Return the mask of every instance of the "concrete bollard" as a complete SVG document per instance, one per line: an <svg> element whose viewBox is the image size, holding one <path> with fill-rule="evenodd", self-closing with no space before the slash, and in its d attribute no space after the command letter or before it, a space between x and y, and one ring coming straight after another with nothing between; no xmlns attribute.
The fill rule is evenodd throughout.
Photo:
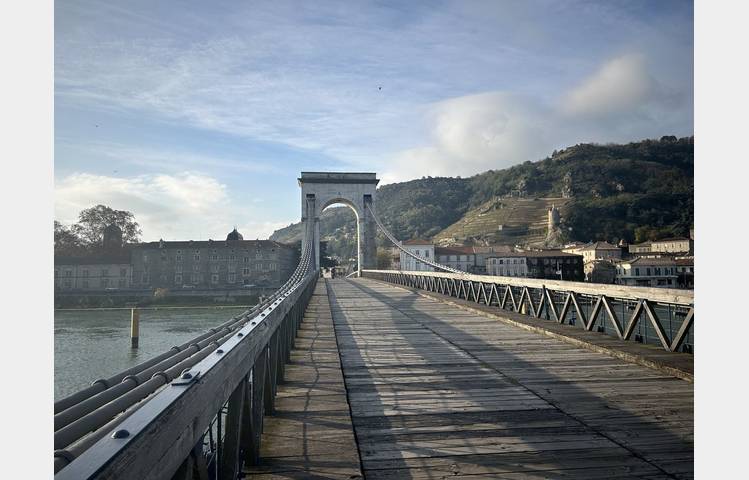
<svg viewBox="0 0 749 480"><path fill-rule="evenodd" d="M140 312L135 308L131 308L131 348L136 349L138 348L139 340L139 320Z"/></svg>

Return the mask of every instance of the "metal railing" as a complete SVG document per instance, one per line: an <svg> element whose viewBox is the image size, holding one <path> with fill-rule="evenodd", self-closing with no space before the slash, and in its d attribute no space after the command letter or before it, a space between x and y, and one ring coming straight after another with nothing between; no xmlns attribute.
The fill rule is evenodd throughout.
<svg viewBox="0 0 749 480"><path fill-rule="evenodd" d="M625 286L524 278L435 272L420 272L385 270L362 270L362 276L414 288L421 289L502 309L564 324L578 325L588 331L596 331L616 336L620 339L658 345L670 352L681 351L693 353L694 296L692 290L683 290Z"/></svg>
<svg viewBox="0 0 749 480"><path fill-rule="evenodd" d="M91 386L55 403L55 479L126 478L152 479L163 478L209 478L236 479L242 464L257 464L263 415L272 413L277 384L281 381L298 328L317 281L317 273L313 269L312 222L308 222L300 263L288 281L264 302L198 337L147 361L111 377L94 381Z"/></svg>

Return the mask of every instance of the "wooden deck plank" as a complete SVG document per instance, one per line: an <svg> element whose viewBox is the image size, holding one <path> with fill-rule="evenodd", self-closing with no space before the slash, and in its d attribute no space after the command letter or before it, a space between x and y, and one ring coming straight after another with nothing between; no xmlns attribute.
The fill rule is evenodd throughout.
<svg viewBox="0 0 749 480"><path fill-rule="evenodd" d="M244 468L244 478L268 480L313 478L318 479L352 479L361 478L360 461L353 430L325 284L319 281L307 309L291 354L291 362L286 366L284 382L279 386L276 399L276 414L266 417L261 443L261 463L257 466Z"/></svg>
<svg viewBox="0 0 749 480"><path fill-rule="evenodd" d="M398 287L366 279L328 281L331 309L365 478L431 478L497 476L504 478L692 478L693 385L659 372L472 313Z"/></svg>

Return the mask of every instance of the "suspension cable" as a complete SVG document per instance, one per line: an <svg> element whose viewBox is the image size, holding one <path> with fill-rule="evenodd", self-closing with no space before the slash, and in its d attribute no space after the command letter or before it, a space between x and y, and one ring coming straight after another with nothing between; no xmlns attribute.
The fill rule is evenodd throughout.
<svg viewBox="0 0 749 480"><path fill-rule="evenodd" d="M467 273L445 265L440 264L420 256L404 248L401 242L394 237L384 226L377 216L370 204L365 204L365 208L369 209L369 210L377 225L383 233L400 251L413 258L434 268L446 271L447 272L461 274Z"/></svg>

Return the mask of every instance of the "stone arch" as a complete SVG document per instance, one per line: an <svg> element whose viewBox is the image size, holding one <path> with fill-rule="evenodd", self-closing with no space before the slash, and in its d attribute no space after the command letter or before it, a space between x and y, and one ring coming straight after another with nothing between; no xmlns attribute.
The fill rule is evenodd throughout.
<svg viewBox="0 0 749 480"><path fill-rule="evenodd" d="M320 240L319 225L319 218L325 208L336 203L342 203L353 210L357 220L357 235L358 273L361 274L361 270L376 268L376 246L375 242L376 224L369 210L364 205L374 205L376 187L379 181L374 173L338 173L316 172L302 172L298 181L301 188L302 222L314 221L314 260L315 268L319 270L319 244Z"/></svg>

